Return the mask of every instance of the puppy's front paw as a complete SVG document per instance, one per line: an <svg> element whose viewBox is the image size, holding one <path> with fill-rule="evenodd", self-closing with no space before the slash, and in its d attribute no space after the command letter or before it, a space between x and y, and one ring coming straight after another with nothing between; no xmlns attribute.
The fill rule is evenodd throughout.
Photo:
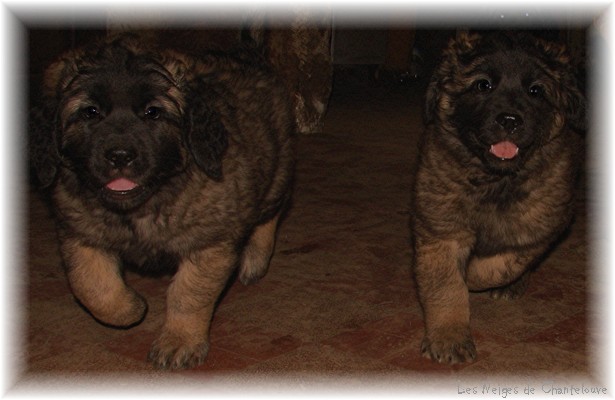
<svg viewBox="0 0 615 400"><path fill-rule="evenodd" d="M147 302L141 296L131 289L126 289L120 296L98 299L87 298L88 305L78 299L79 303L88 310L88 311L96 320L105 325L117 328L129 328L142 322L147 312Z"/></svg>
<svg viewBox="0 0 615 400"><path fill-rule="evenodd" d="M452 364L475 361L476 355L476 349L473 341L469 333L446 332L436 333L426 336L423 340L421 347L421 351L423 356L439 363Z"/></svg>
<svg viewBox="0 0 615 400"><path fill-rule="evenodd" d="M160 369L169 369L173 370L186 369L198 366L204 362L208 353L209 347L207 341L192 341L170 332L164 332L153 344L151 350L148 355L148 360L154 364L154 366Z"/></svg>

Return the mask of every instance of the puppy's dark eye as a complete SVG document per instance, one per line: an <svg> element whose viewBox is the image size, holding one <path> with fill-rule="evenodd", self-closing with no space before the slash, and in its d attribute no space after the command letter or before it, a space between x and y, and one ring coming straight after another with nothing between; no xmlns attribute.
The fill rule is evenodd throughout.
<svg viewBox="0 0 615 400"><path fill-rule="evenodd" d="M532 97L540 97L544 95L544 87L540 85L536 84L535 85L531 85L528 90L528 94Z"/></svg>
<svg viewBox="0 0 615 400"><path fill-rule="evenodd" d="M482 80L478 80L475 84L475 88L480 92L487 92L493 89L493 87L490 81L486 79L480 79Z"/></svg>
<svg viewBox="0 0 615 400"><path fill-rule="evenodd" d="M100 112L98 108L94 106L89 106L82 109L82 113L85 118L90 119L97 118L100 116Z"/></svg>
<svg viewBox="0 0 615 400"><path fill-rule="evenodd" d="M159 118L161 114L161 112L160 108L153 106L146 108L145 113L146 114L144 114L147 119L152 119L154 120Z"/></svg>

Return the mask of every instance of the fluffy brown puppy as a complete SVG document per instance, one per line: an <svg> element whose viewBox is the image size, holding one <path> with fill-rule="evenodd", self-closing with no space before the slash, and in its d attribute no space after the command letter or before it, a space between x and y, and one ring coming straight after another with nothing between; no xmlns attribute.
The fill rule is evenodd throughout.
<svg viewBox="0 0 615 400"><path fill-rule="evenodd" d="M573 212L573 196L580 136L574 131L582 121L583 101L563 50L560 46L538 40L528 34L509 32L493 32L484 35L463 33L452 40L428 87L426 111L426 130L413 193L414 211L413 224L415 277L424 314L425 332L422 348L423 355L442 363L456 363L476 359L476 350L470 331L469 291L492 290L493 297L514 298L524 293L529 272L570 224Z"/></svg>
<svg viewBox="0 0 615 400"><path fill-rule="evenodd" d="M41 182L52 187L63 259L72 291L81 304L102 324L127 328L142 321L147 309L145 300L123 282L122 269L129 264L146 268L169 268L177 270L168 291L166 320L159 337L154 343L148 358L159 368L188 368L203 362L208 352L209 326L216 301L237 266L242 283L256 281L266 273L273 250L278 219L290 197L293 162L292 140L294 129L287 93L258 58L241 52L234 55L211 54L195 58L169 51L150 49L131 36L120 36L65 55L45 72L43 108L34 113L31 124L33 157Z"/></svg>

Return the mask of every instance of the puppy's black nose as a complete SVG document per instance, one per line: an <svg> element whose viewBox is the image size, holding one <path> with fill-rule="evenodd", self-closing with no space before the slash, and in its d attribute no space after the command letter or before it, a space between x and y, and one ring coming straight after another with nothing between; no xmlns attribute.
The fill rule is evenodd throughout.
<svg viewBox="0 0 615 400"><path fill-rule="evenodd" d="M496 122L501 126L508 132L513 132L515 129L523 124L523 119L518 114L500 113L496 118Z"/></svg>
<svg viewBox="0 0 615 400"><path fill-rule="evenodd" d="M106 151L104 155L107 160L112 166L116 168L120 168L125 167L129 165L136 159L137 155L136 151L133 149L111 149Z"/></svg>

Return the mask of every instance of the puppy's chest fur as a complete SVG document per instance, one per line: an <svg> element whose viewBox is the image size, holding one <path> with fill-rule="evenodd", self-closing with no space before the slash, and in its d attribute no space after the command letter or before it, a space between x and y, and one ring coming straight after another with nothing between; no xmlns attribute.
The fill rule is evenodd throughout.
<svg viewBox="0 0 615 400"><path fill-rule="evenodd" d="M159 204L148 203L141 212L124 214L111 211L100 205L93 199L85 200L81 197L72 195L64 186L60 185L56 194L60 222L62 229L79 238L86 244L97 248L102 244L108 250L125 256L137 264L148 258L157 258L161 249L170 254L186 255L199 248L205 243L228 238L224 233L236 225L234 218L225 218L229 212L214 206L216 202L202 201L200 206L185 207L186 203L196 203L195 197L199 195L198 190L194 193L176 193L175 200L166 199ZM226 222L223 224L214 222L224 218Z"/></svg>
<svg viewBox="0 0 615 400"><path fill-rule="evenodd" d="M469 184L466 193L466 197L463 202L466 208L467 222L475 233L476 237L475 252L487 254L498 251L499 247L525 245L534 241L540 233L536 231L541 229L534 226L531 216L531 205L528 200L529 194L527 188L515 181L514 177L504 177L494 182L482 182L475 186L475 182Z"/></svg>
<svg viewBox="0 0 615 400"><path fill-rule="evenodd" d="M481 184L477 186L470 183L463 203L466 208L467 222L476 236L475 255L488 255L496 253L507 247L521 247L528 246L548 240L561 226L553 221L560 220L567 223L567 202L554 202L548 189L549 180L519 178L515 176L506 176L496 181Z"/></svg>
<svg viewBox="0 0 615 400"><path fill-rule="evenodd" d="M173 273L181 260L187 257L196 250L203 247L205 243L212 240L212 236L217 233L199 223L199 218L190 218L183 220L181 215L176 215L164 213L153 213L142 217L129 217L114 216L114 223L108 225L100 233L109 250L116 252L120 257L125 265L147 273Z"/></svg>
<svg viewBox="0 0 615 400"><path fill-rule="evenodd" d="M487 208L485 209L493 208L498 212L506 212L518 204L526 200L529 194L527 187L519 182L517 176L506 176L502 177L489 177L481 179L468 178L469 185L466 192L469 198L476 201L477 206Z"/></svg>

